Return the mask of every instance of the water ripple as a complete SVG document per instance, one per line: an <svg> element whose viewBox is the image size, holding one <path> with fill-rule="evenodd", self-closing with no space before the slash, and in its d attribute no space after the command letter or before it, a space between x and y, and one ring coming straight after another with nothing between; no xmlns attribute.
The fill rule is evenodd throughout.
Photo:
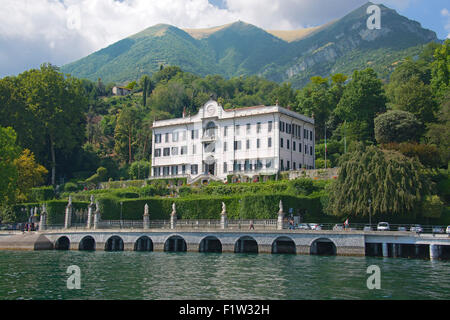
<svg viewBox="0 0 450 320"><path fill-rule="evenodd" d="M131 252L78 252L44 251L38 252L0 251L0 299L7 299L172 299L216 299L220 300L239 299L251 300L256 299L281 299L285 300L310 299L450 299L450 262L401 259L389 259L354 257L329 257L261 254L257 255L233 254L168 253L154 252L149 253ZM366 268L373 264L378 265L382 271L381 290L368 290L366 286L367 275ZM81 270L81 290L69 290L66 286L67 277L66 270L69 265L78 265Z"/></svg>

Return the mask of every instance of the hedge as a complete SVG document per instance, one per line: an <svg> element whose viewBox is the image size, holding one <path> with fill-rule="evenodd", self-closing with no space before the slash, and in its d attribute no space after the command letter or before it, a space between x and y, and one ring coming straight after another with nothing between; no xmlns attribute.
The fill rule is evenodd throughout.
<svg viewBox="0 0 450 320"><path fill-rule="evenodd" d="M313 220L317 222L323 222L333 220L337 218L324 215L322 211L320 196L295 196L283 194L260 194L258 195L230 196L195 196L183 198L164 198L152 197L136 199L120 199L116 197L106 196L98 199L103 220L116 220L120 219L121 206L119 202L123 201L122 212L122 218L125 220L141 220L144 212L144 207L146 203L149 205L150 219L154 220L169 219L172 208L172 203L176 204L178 218L183 219L220 219L220 215L223 201L226 205L229 219L276 219L279 208L279 200L283 201L285 214L289 214L289 208L293 208L293 214L302 213L303 217L308 220Z"/></svg>
<svg viewBox="0 0 450 320"><path fill-rule="evenodd" d="M54 200L46 202L47 212L48 216L47 219L47 223L51 225L60 224L58 225L64 224L65 212L66 207L68 203L66 200ZM84 210L88 208L89 202L72 201L73 211L82 209Z"/></svg>
<svg viewBox="0 0 450 320"><path fill-rule="evenodd" d="M28 199L32 202L38 202L50 200L54 198L55 194L54 188L51 186L44 186L46 187L42 187L32 188L31 190L30 199Z"/></svg>
<svg viewBox="0 0 450 320"><path fill-rule="evenodd" d="M48 224L64 224L65 209L68 203L66 200L54 200L45 202L48 216L47 221ZM16 221L11 222L27 222L30 214L30 209L37 207L40 216L42 208L42 203L25 203L23 204L18 204L13 206L13 211L15 215ZM72 201L74 210L87 209L89 204L89 202ZM26 209L25 212L21 209Z"/></svg>
<svg viewBox="0 0 450 320"><path fill-rule="evenodd" d="M40 210L40 204L36 202L32 202L34 203L26 203L13 205L12 208L13 215L8 217L7 222L16 223L28 222L28 220L30 216L30 209L33 208L38 207Z"/></svg>

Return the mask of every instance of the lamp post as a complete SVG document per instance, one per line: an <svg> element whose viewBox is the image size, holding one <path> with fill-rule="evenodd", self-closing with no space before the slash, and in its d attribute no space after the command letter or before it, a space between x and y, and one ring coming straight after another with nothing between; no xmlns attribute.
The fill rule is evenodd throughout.
<svg viewBox="0 0 450 320"><path fill-rule="evenodd" d="M123 207L123 203L121 200L120 204L121 206L120 221L120 228L122 228L122 215Z"/></svg>

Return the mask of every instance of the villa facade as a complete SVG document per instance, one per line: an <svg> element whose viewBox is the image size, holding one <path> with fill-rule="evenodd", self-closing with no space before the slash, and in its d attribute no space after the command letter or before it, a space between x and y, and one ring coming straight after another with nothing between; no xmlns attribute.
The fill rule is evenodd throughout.
<svg viewBox="0 0 450 320"><path fill-rule="evenodd" d="M215 100L210 100L193 116L185 116L181 118L155 121L152 127L153 133L151 178L186 177L192 179L203 176L223 180L229 175L236 174L245 175L250 177L261 174L273 174L283 171L304 169L315 169L315 144L314 119L305 116L279 106L259 106L236 109L225 110Z"/></svg>

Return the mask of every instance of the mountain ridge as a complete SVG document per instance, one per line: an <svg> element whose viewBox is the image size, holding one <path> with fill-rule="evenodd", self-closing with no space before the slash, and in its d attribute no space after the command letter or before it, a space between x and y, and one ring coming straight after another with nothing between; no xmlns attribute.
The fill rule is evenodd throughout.
<svg viewBox="0 0 450 320"><path fill-rule="evenodd" d="M369 2L338 20L301 32L297 31L286 31L284 35L290 35L290 38L284 39L259 27L240 21L220 26L201 29L183 29L167 24L157 24L119 41L86 57L62 67L63 72L82 78L94 80L101 77L103 81L125 82L138 79L144 74L151 74L159 69L160 65L179 65L183 70L203 76L210 74L217 74L227 77L258 75L278 82L289 81L296 87L303 87L313 75L327 76L335 72L351 73L354 69L373 65L382 76L387 76L391 71L393 63L409 55L415 55L425 43L438 40L433 31L424 28L417 22L400 15L392 9L380 4L382 15L382 28L378 30L369 30L366 26L367 16L366 8L373 3Z"/></svg>

